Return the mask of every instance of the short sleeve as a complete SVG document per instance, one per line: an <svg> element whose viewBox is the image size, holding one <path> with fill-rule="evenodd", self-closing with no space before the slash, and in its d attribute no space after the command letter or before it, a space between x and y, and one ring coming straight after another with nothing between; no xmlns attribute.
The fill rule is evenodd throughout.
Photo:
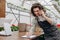
<svg viewBox="0 0 60 40"><path fill-rule="evenodd" d="M37 22L34 17L31 22L31 26L32 25L30 29L29 30L30 33L33 34L35 30L35 26Z"/></svg>
<svg viewBox="0 0 60 40"><path fill-rule="evenodd" d="M51 24L56 26L57 22L57 19L53 13L46 13L46 17L47 16L52 19L52 23Z"/></svg>

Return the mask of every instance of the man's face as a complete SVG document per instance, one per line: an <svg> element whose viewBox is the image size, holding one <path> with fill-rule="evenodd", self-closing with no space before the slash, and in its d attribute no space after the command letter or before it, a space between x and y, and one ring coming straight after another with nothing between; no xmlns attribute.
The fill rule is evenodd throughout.
<svg viewBox="0 0 60 40"><path fill-rule="evenodd" d="M38 8L34 8L33 11L36 16L40 16L41 14L41 10Z"/></svg>

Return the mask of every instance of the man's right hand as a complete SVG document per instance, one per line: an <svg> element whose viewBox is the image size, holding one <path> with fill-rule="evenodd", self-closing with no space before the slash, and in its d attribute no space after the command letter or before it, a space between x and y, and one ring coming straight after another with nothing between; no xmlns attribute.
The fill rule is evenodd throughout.
<svg viewBox="0 0 60 40"><path fill-rule="evenodd" d="M33 34L29 32L28 33L27 31L26 36L31 36Z"/></svg>

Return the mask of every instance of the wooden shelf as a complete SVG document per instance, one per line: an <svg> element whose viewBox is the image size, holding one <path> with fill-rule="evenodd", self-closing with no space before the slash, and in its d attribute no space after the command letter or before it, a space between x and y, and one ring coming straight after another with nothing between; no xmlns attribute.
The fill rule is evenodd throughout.
<svg viewBox="0 0 60 40"><path fill-rule="evenodd" d="M0 0L0 18L5 17L5 0Z"/></svg>

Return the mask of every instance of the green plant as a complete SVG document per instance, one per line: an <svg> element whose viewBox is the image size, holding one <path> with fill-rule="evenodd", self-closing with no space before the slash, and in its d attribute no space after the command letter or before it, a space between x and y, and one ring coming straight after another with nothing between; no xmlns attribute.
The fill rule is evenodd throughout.
<svg viewBox="0 0 60 40"><path fill-rule="evenodd" d="M18 31L19 27L18 29L18 26L11 26L11 31Z"/></svg>
<svg viewBox="0 0 60 40"><path fill-rule="evenodd" d="M60 0L56 0L54 1L58 1Z"/></svg>
<svg viewBox="0 0 60 40"><path fill-rule="evenodd" d="M58 2L59 7L60 6L60 2Z"/></svg>
<svg viewBox="0 0 60 40"><path fill-rule="evenodd" d="M18 26L11 26L11 31L18 31L19 30ZM0 31L3 31L4 29L4 27L0 27Z"/></svg>
<svg viewBox="0 0 60 40"><path fill-rule="evenodd" d="M3 31L5 29L2 27L0 27L0 31Z"/></svg>

